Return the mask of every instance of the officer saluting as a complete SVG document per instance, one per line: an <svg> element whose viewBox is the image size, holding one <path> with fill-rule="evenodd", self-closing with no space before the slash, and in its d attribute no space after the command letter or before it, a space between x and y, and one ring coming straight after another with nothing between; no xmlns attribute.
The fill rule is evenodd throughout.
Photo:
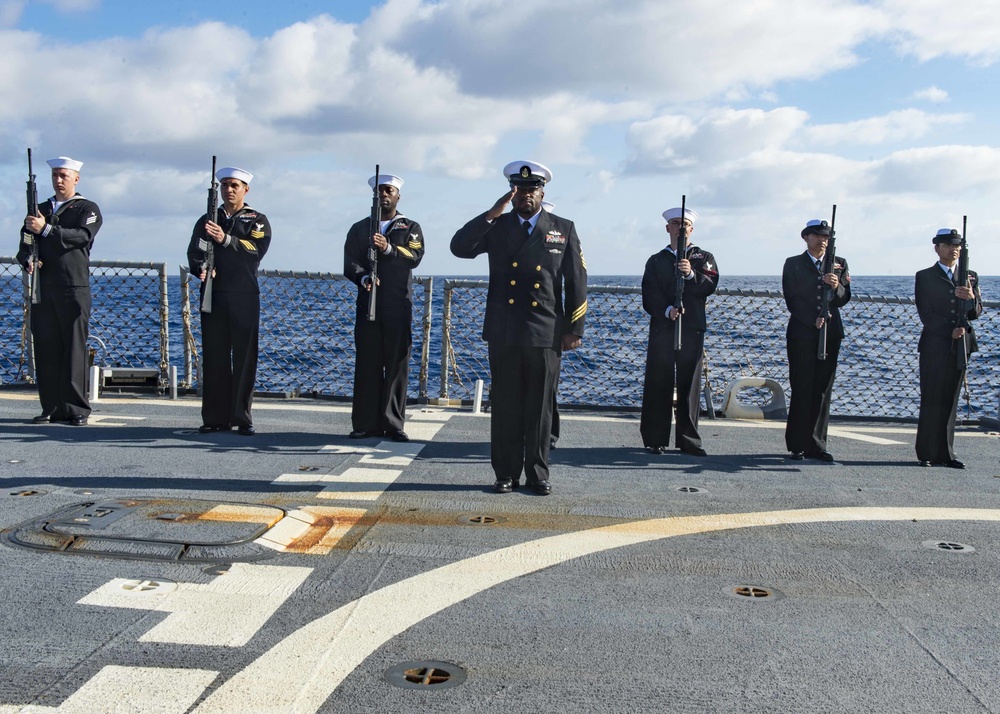
<svg viewBox="0 0 1000 714"><path fill-rule="evenodd" d="M937 263L915 274L915 302L923 326L918 345L919 359L920 403L918 427L915 448L920 466L942 465L959 469L965 468L964 463L956 458L954 450L954 433L959 395L966 367L959 364L958 349L964 339L967 355L979 349L971 323L967 329L958 325L962 300L968 321L978 318L983 309L977 274L969 269L967 285L955 285L956 271L962 243L962 235L956 229L942 228L932 240L938 259Z"/></svg>
<svg viewBox="0 0 1000 714"><path fill-rule="evenodd" d="M241 168L227 167L217 171L222 202L215 217L203 216L195 225L188 249L190 272L202 280L202 293L204 288L207 241L214 241L215 270L212 313L202 312L203 374L202 433L228 431L235 425L241 435L248 436L255 434L251 411L258 355L260 300L256 271L271 242L271 228L267 217L244 203L253 175Z"/></svg>
<svg viewBox="0 0 1000 714"><path fill-rule="evenodd" d="M373 233L370 216L358 221L349 229L344 248L344 275L359 286L356 304L354 337L356 352L353 388L352 427L351 438L388 437L401 442L409 441L404 426L409 361L412 347L412 270L418 266L424 254L424 239L420 225L397 211L403 179L391 174L379 174L377 188L375 175L369 179L369 186L378 192L382 223ZM376 319L369 322L367 314L371 290L369 248L373 238L378 255Z"/></svg>
<svg viewBox="0 0 1000 714"><path fill-rule="evenodd" d="M700 405L700 376L702 371L704 338L707 327L706 298L715 292L719 280L718 267L712 254L696 246L678 246L683 220L688 234L693 232L698 215L694 210L677 208L669 209L662 214L671 244L647 260L642 281L643 309L651 315L645 371L640 431L646 451L656 454L665 453L670 440L671 416L675 383L677 392L675 444L683 452L697 456L706 456L697 428ZM685 281L682 298L683 314L681 326L682 342L680 352L674 348L677 283L676 279L678 268Z"/></svg>
<svg viewBox="0 0 1000 714"><path fill-rule="evenodd" d="M87 424L91 408L86 390L87 368L86 348L92 300L90 289L89 258L94 239L104 222L97 204L75 193L82 162L63 156L48 161L55 193L49 200L38 205L38 215L25 217L17 261L30 273L37 269L42 302L31 307L30 319L36 357L36 375L42 412L33 422L67 422L75 427ZM31 263L32 242L37 242L39 265Z"/></svg>
<svg viewBox="0 0 1000 714"><path fill-rule="evenodd" d="M457 232L451 242L451 252L459 258L473 258L484 253L489 256L490 279L483 333L488 345L491 375L491 462L496 478L493 491L504 494L517 487L523 469L527 485L543 496L551 492L548 463L553 400L559 374L562 351L575 349L581 345L587 308L586 266L574 223L541 209L545 185L553 178L550 169L531 161L514 161L503 169L511 188L488 211L473 219ZM504 213L508 204L513 204L513 212Z"/></svg>

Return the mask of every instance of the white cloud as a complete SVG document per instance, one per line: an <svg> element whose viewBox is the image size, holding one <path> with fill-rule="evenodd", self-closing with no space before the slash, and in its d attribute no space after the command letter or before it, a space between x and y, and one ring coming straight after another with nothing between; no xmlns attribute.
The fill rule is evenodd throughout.
<svg viewBox="0 0 1000 714"><path fill-rule="evenodd" d="M25 6L26 0L0 0L0 28L10 28L16 26L20 20Z"/></svg>
<svg viewBox="0 0 1000 714"><path fill-rule="evenodd" d="M981 0L879 0L874 6L892 18L894 30L891 35L902 52L916 56L921 62L944 56L963 57L982 65L995 64L1000 58L1000 45L996 42L1000 33L1000 4Z"/></svg>
<svg viewBox="0 0 1000 714"><path fill-rule="evenodd" d="M682 169L695 169L703 171L718 163L764 148L776 148L784 145L797 134L809 116L804 112L790 106L767 111L756 109L735 110L724 108L708 110L696 120L681 115L664 115L650 120L632 123L628 131L629 157L626 170L630 172L671 171Z"/></svg>
<svg viewBox="0 0 1000 714"><path fill-rule="evenodd" d="M913 95L913 99L927 101L935 104L947 102L949 98L947 91L941 89L936 86L931 86L924 89L916 91Z"/></svg>
<svg viewBox="0 0 1000 714"><path fill-rule="evenodd" d="M957 125L971 120L967 114L931 114L915 109L907 109L891 112L882 116L868 118L851 122L815 125L807 128L805 138L812 143L829 145L834 144L844 145L857 144L880 144L892 141L908 140L921 138L940 125Z"/></svg>
<svg viewBox="0 0 1000 714"><path fill-rule="evenodd" d="M783 79L813 77L857 63L853 48L860 42L886 30L889 18L866 4L839 0L805 0L795 3L767 0L742 5L723 0L636 0L625 4L615 0L551 0L545 3L508 4L497 0L445 0L428 6L409 0L388 0L383 13L397 17L398 34L388 36L394 47L407 51L421 65L447 68L454 72L463 91L521 98L555 90L597 92L610 96L655 97L681 101L709 97L743 86L762 87ZM822 52L816 51L817 28L822 28Z"/></svg>

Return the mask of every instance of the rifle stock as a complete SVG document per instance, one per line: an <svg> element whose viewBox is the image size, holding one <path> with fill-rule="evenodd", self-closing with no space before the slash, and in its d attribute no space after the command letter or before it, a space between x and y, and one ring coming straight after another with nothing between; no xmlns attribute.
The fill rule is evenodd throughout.
<svg viewBox="0 0 1000 714"><path fill-rule="evenodd" d="M201 305L201 313L211 313L213 305L214 240L206 235L205 259L203 265L206 275L204 282L204 288ZM219 183L216 177L216 164L217 156L212 156L212 169L207 203L206 220L217 221L219 193Z"/></svg>
<svg viewBox="0 0 1000 714"><path fill-rule="evenodd" d="M823 287L820 315L825 319L819 333L817 356L818 360L825 360L827 356L827 345L828 327L831 316L830 304L833 298L833 290L827 285ZM836 204L833 205L830 227L830 236L825 254L822 272L824 276L834 271L836 250L835 245L835 228Z"/></svg>
<svg viewBox="0 0 1000 714"><path fill-rule="evenodd" d="M30 241L31 249L30 257L32 269L28 277L30 299L32 304L39 304L41 300L40 282L38 278L39 264L39 252L38 241L39 237L27 231L23 231L22 236L26 243ZM28 167L28 177L26 189L26 201L27 215L35 217L38 213L38 204L36 180L32 165L32 151L29 147L27 151Z"/></svg>
<svg viewBox="0 0 1000 714"><path fill-rule="evenodd" d="M368 276L370 286L367 319L370 323L376 320L376 313L378 278L378 251L375 245L374 238L375 234L379 232L381 221L381 208L379 198L380 166L376 164L375 177L375 184L373 188L373 199L370 222L370 239L368 255L370 266Z"/></svg>
<svg viewBox="0 0 1000 714"><path fill-rule="evenodd" d="M676 352L682 350L682 325L683 297L685 281L684 275L679 268L679 262L686 256L688 235L686 224L686 195L682 195L680 226L677 242L677 253L675 263L675 298L674 307L677 311L674 327L674 348Z"/></svg>

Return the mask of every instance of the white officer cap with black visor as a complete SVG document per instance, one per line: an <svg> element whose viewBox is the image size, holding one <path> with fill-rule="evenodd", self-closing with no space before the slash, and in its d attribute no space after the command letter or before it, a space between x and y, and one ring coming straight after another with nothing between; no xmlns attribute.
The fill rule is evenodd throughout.
<svg viewBox="0 0 1000 714"><path fill-rule="evenodd" d="M541 187L552 181L553 175L549 168L536 162L524 160L511 162L504 167L503 172L511 187Z"/></svg>
<svg viewBox="0 0 1000 714"><path fill-rule="evenodd" d="M66 156L61 156L56 158L47 160L47 164L53 169L66 169L78 172L82 169L83 163Z"/></svg>
<svg viewBox="0 0 1000 714"><path fill-rule="evenodd" d="M953 228L940 228L937 232L933 239L933 244L961 245L962 241L962 237L958 230Z"/></svg>
<svg viewBox="0 0 1000 714"><path fill-rule="evenodd" d="M235 167L226 167L218 170L215 177L220 181L227 178L231 178L239 180L248 185L249 185L254 175L243 169Z"/></svg>
<svg viewBox="0 0 1000 714"><path fill-rule="evenodd" d="M392 174L380 173L378 176L378 184L391 186L397 189L397 191L401 188L404 182L403 179L398 176ZM376 176L371 176L368 181L369 188L375 189Z"/></svg>
<svg viewBox="0 0 1000 714"><path fill-rule="evenodd" d="M831 236L831 230L827 220L813 219L808 221L806 225L801 232L801 237L805 238L807 235L814 234L826 236Z"/></svg>
<svg viewBox="0 0 1000 714"><path fill-rule="evenodd" d="M662 216L666 222L681 218L682 210L680 207L675 207L667 210L662 213ZM687 209L685 206L684 211L685 220L693 225L698 218L698 213L691 209Z"/></svg>

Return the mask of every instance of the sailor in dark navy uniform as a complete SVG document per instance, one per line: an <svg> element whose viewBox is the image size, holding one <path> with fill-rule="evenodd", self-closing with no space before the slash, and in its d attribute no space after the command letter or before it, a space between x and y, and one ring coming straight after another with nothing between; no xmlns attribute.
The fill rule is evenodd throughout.
<svg viewBox="0 0 1000 714"><path fill-rule="evenodd" d="M369 250L373 234L370 217L360 220L349 229L344 248L344 275L358 285L354 334L356 351L354 376L351 438L388 436L397 441L409 441L404 426L409 363L412 345L412 270L418 266L424 254L424 239L420 225L397 211L403 179L392 174L380 174L378 190L382 221L374 235L375 248L378 252L375 321L368 321L368 307L371 288ZM375 176L367 182L375 190Z"/></svg>
<svg viewBox="0 0 1000 714"><path fill-rule="evenodd" d="M202 313L203 368L202 379L203 400L201 432L227 431L235 425L242 436L255 434L251 411L258 355L260 300L257 271L271 241L271 228L267 217L244 203L253 175L243 169L228 167L217 171L222 201L214 221L204 215L195 225L188 249L190 272L201 278L204 291L206 249L210 240L215 241L214 252L213 307L210 313Z"/></svg>
<svg viewBox="0 0 1000 714"><path fill-rule="evenodd" d="M822 268L831 231L827 221L809 220L800 235L807 245L805 253L788 258L785 262L782 275L782 291L790 315L786 331L786 343L789 366L789 378L791 393L785 435L786 447L792 459L799 460L808 457L830 462L835 459L826 448L832 392L840 346L845 334L839 309L851 299L850 276L846 259L836 255L834 270L824 275ZM827 286L834 292L829 304L826 359L818 359L820 329L826 320L820 313L823 293Z"/></svg>
<svg viewBox="0 0 1000 714"><path fill-rule="evenodd" d="M645 371L640 429L644 446L652 453L665 453L670 439L675 384L677 394L675 444L681 451L697 456L706 456L697 427L700 407L700 378L702 371L705 333L707 328L706 300L716 290L719 278L717 263L711 253L689 243L681 250L678 262L678 243L683 219L690 237L698 213L689 209L674 208L662 213L670 239L670 246L650 257L645 266L642 282L643 309L651 315ZM685 280L682 299L681 350L675 351L676 273L678 266Z"/></svg>
<svg viewBox="0 0 1000 714"><path fill-rule="evenodd" d="M491 462L496 478L494 491L504 494L517 487L523 470L528 486L543 496L551 492L548 462L553 401L563 351L575 349L581 345L587 308L586 264L573 222L542 210L540 203L552 174L548 168L531 161L514 161L503 169L511 187L489 210L468 222L451 240L451 253L462 258L473 258L486 252L489 258L490 278L483 334L488 344L491 375ZM513 205L513 212L504 212L509 203Z"/></svg>
<svg viewBox="0 0 1000 714"><path fill-rule="evenodd" d="M76 193L82 162L66 157L48 160L55 194L47 201L38 205L39 214L25 217L17 258L22 267L30 273L36 270L41 302L31 307L30 322L35 352L35 372L42 412L33 422L66 422L77 427L87 424L91 408L87 393L87 342L92 299L90 288L89 258L95 237L104 222L97 204ZM38 265L31 264L32 243L38 246Z"/></svg>
<svg viewBox="0 0 1000 714"><path fill-rule="evenodd" d="M939 229L933 240L938 263L915 274L915 301L923 329L918 343L919 359L920 407L915 449L920 466L941 465L961 469L966 465L955 457L954 433L959 395L966 371L958 364L958 350L963 340L969 356L978 349L975 333L972 327L959 326L962 308L968 321L977 319L983 310L977 274L969 269L967 285L955 285L957 265L961 250L962 236L956 229Z"/></svg>

